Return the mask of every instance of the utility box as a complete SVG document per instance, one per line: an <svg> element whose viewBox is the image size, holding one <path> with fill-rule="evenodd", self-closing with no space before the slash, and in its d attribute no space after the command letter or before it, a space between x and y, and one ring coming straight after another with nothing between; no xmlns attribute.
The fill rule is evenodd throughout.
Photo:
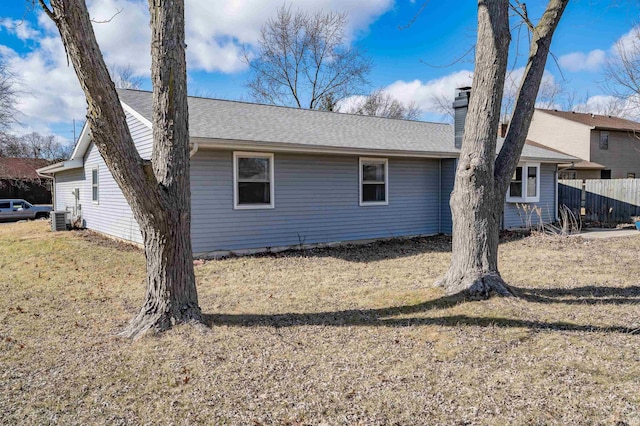
<svg viewBox="0 0 640 426"><path fill-rule="evenodd" d="M65 210L60 211L55 211L51 212L51 228L53 232L67 230L67 216L68 212Z"/></svg>

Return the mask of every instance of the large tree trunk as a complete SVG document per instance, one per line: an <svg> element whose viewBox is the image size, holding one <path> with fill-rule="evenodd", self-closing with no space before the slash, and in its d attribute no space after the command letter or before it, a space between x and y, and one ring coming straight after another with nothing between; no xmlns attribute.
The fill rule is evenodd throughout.
<svg viewBox="0 0 640 426"><path fill-rule="evenodd" d="M448 272L436 285L444 288L447 294L463 293L472 297L486 298L493 294L509 296L513 295L500 275L498 268L498 245L500 224L507 188L516 167L526 139L553 34L568 0L550 0L543 16L535 27L528 19L525 6L518 2L512 9L519 13L531 31L532 38L528 62L520 88L508 133L500 153L496 159L496 142L510 39L508 12L510 3L506 0L478 0L478 32L476 48L476 61L471 95L454 187L450 201L453 223L452 260Z"/></svg>
<svg viewBox="0 0 640 426"><path fill-rule="evenodd" d="M462 147L453 190L450 201L453 223L452 262L446 276L440 283L451 294L465 291L473 295L486 296L493 290L501 294L510 294L498 272L498 245L499 223L502 210L502 201L494 182L494 164L498 126L500 119L501 95L503 91L506 72L508 51L511 38L508 15L508 1L480 1L478 11L478 43L476 47L476 63L468 113L466 120Z"/></svg>
<svg viewBox="0 0 640 426"><path fill-rule="evenodd" d="M193 321L202 322L196 291L190 231L191 199L189 176L188 112L187 99L184 27L184 1L159 1L149 0L152 35L151 47L152 59L151 77L153 86L153 125L154 147L152 157L153 172L158 180L163 206L162 212L154 212L155 220L153 224L142 229L147 265L147 289L145 303L137 316L122 334L133 337L149 329L166 330L176 323Z"/></svg>
<svg viewBox="0 0 640 426"><path fill-rule="evenodd" d="M136 338L148 331L162 331L177 323L188 322L202 323L202 317L198 303L194 275L190 231L190 207L188 127L184 30L184 1L150 0L152 36L152 78L154 89L153 125L154 141L152 162L149 166L139 156L128 129L124 112L96 41L86 5L83 0L51 0L51 10L40 0L41 6L58 27L67 53L73 65L88 102L88 120L93 141L129 204L142 232L147 264L147 290L145 302L140 312L131 322L122 335Z"/></svg>

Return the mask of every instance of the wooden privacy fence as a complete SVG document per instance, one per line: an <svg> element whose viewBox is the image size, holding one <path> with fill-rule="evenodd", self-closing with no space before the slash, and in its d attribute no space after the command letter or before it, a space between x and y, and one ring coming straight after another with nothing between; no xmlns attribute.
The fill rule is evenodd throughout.
<svg viewBox="0 0 640 426"><path fill-rule="evenodd" d="M575 214L581 214L587 221L610 222L629 222L633 216L640 216L640 179L589 179L584 181L580 180L559 180L558 191L558 206L566 205Z"/></svg>

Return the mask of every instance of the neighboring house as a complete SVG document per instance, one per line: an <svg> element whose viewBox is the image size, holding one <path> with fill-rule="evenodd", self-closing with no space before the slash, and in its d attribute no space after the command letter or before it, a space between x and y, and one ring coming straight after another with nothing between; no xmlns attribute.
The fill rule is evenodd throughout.
<svg viewBox="0 0 640 426"><path fill-rule="evenodd" d="M528 135L528 139L544 147L577 157L583 161L560 165L560 178L575 179L640 178L640 123L616 117L582 113L540 109L536 109L532 121Z"/></svg>
<svg viewBox="0 0 640 426"><path fill-rule="evenodd" d="M49 204L52 202L51 185L51 179L47 177L39 175L37 169L47 166L51 161L43 159L0 157L0 199L24 199L33 204Z"/></svg>
<svg viewBox="0 0 640 426"><path fill-rule="evenodd" d="M241 252L315 244L451 232L450 193L453 187L458 150L454 144L454 125L400 120L190 97L189 104L191 157L192 237L193 251L196 256L209 256L230 251ZM77 195L86 228L140 243L140 232L129 207L93 143L86 126L70 159L39 170L55 177L55 209L73 209ZM573 157L526 145L506 202L503 223L506 228L521 226L516 203L533 203L540 206L545 221L553 221L556 215L557 163L572 161ZM142 158L150 159L152 147L152 93L143 91L118 90L133 139ZM466 110L467 92L461 92L457 106Z"/></svg>

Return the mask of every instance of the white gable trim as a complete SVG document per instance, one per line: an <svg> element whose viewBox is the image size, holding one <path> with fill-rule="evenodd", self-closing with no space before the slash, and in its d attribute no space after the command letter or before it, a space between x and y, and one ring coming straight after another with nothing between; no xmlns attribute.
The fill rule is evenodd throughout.
<svg viewBox="0 0 640 426"><path fill-rule="evenodd" d="M124 110L129 113L146 126L147 128L152 129L152 123L142 115L125 103L121 101L121 104Z"/></svg>
<svg viewBox="0 0 640 426"><path fill-rule="evenodd" d="M83 159L87 149L90 144L91 140L90 135L90 131L88 121L85 121L84 125L75 147L70 158L70 161L81 160Z"/></svg>
<svg viewBox="0 0 640 426"><path fill-rule="evenodd" d="M71 156L70 160L73 161L78 160L82 161L91 142L90 132L89 127L88 121L86 121L81 132L80 136ZM152 127L151 122L144 117L128 105L123 102L121 102L124 111L130 114L148 128L151 129Z"/></svg>

